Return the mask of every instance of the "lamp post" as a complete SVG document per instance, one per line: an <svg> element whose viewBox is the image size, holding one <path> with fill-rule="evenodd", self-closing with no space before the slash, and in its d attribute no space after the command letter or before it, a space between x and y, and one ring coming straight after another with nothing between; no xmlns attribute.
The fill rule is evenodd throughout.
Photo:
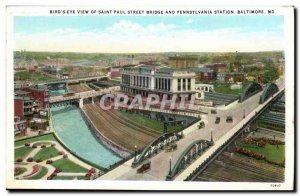
<svg viewBox="0 0 300 196"><path fill-rule="evenodd" d="M135 145L134 148L135 148L134 153L134 162L136 162L137 149L137 145Z"/></svg>
<svg viewBox="0 0 300 196"><path fill-rule="evenodd" d="M171 169L172 159L171 155L169 158L169 176L171 176L171 171L172 173Z"/></svg>
<svg viewBox="0 0 300 196"><path fill-rule="evenodd" d="M212 134L213 130L211 128L211 143L213 143L213 132Z"/></svg>

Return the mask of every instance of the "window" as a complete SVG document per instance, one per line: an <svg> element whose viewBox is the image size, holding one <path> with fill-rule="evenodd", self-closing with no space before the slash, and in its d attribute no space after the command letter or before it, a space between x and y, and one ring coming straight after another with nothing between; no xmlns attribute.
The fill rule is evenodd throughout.
<svg viewBox="0 0 300 196"><path fill-rule="evenodd" d="M178 91L181 91L181 87L182 86L178 85Z"/></svg>
<svg viewBox="0 0 300 196"><path fill-rule="evenodd" d="M177 86L178 91L181 91L181 79L178 79L178 88Z"/></svg>

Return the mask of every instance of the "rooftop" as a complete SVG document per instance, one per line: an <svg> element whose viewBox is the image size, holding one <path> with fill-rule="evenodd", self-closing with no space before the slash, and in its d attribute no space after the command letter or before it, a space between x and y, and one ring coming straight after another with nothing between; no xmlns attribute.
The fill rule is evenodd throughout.
<svg viewBox="0 0 300 196"><path fill-rule="evenodd" d="M209 72L213 72L213 70L209 68L205 67L198 67L200 68L194 67L196 68L191 68L187 69L190 70L196 73L203 72L208 73Z"/></svg>
<svg viewBox="0 0 300 196"><path fill-rule="evenodd" d="M25 97L18 96L14 96L14 99L17 100L30 101L31 101L33 100L29 97L23 96Z"/></svg>
<svg viewBox="0 0 300 196"><path fill-rule="evenodd" d="M30 86L29 88L40 91L44 91L48 90L48 89L47 85L33 85L35 86Z"/></svg>
<svg viewBox="0 0 300 196"><path fill-rule="evenodd" d="M16 95L26 95L32 93L30 92L29 92L21 90L15 90L14 93Z"/></svg>

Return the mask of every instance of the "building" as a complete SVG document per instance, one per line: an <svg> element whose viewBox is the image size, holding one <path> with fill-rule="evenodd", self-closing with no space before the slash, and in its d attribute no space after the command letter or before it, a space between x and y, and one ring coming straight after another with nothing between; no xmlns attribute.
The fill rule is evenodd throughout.
<svg viewBox="0 0 300 196"><path fill-rule="evenodd" d="M194 72L195 70L196 78L197 80L201 81L205 81L207 82L215 80L214 79L213 72L214 71L206 67L201 67L199 68L193 69Z"/></svg>
<svg viewBox="0 0 300 196"><path fill-rule="evenodd" d="M262 83L263 79L264 72L263 74L263 72L257 72L259 73L247 74L245 76L245 80L253 82Z"/></svg>
<svg viewBox="0 0 300 196"><path fill-rule="evenodd" d="M49 98L50 96L48 88L46 85L35 85L37 86L25 87L21 88L21 90L28 92L30 93L26 96L28 96L34 100L37 104L39 108L48 108L49 106Z"/></svg>
<svg viewBox="0 0 300 196"><path fill-rule="evenodd" d="M205 65L205 67L210 69L213 70L214 70L219 73L222 72L228 72L229 70L229 69L227 65L228 64L220 63L214 63L216 64Z"/></svg>
<svg viewBox="0 0 300 196"><path fill-rule="evenodd" d="M135 59L134 55L128 55L128 57L126 58L119 58L115 60L115 62L114 66L117 66L121 67L127 65L137 65L139 64L139 60Z"/></svg>
<svg viewBox="0 0 300 196"><path fill-rule="evenodd" d="M190 98L195 92L195 73L191 71L185 70L176 70L171 68L152 66L137 66L139 67L124 68L121 72L121 91L133 95L140 94L143 96L148 96L149 93L158 94L162 98L163 94L167 94L170 100L173 94L186 94Z"/></svg>
<svg viewBox="0 0 300 196"><path fill-rule="evenodd" d="M214 90L214 85L210 84L195 84L195 90L199 91L208 92L213 92Z"/></svg>
<svg viewBox="0 0 300 196"><path fill-rule="evenodd" d="M27 116L32 115L35 109L34 110L35 105L33 100L29 97L25 96L15 96L14 99L14 115L23 118L25 116Z"/></svg>
<svg viewBox="0 0 300 196"><path fill-rule="evenodd" d="M280 76L286 75L285 74L285 64L284 63L280 63L278 66L278 71Z"/></svg>
<svg viewBox="0 0 300 196"><path fill-rule="evenodd" d="M169 57L169 65L173 67L180 68L197 67L199 63L199 57L194 55L186 55L182 56L180 55L176 55L178 56Z"/></svg>
<svg viewBox="0 0 300 196"><path fill-rule="evenodd" d="M159 64L155 61L153 60L149 60L147 61L139 61L139 64L147 65L152 66L156 66Z"/></svg>
<svg viewBox="0 0 300 196"><path fill-rule="evenodd" d="M195 84L196 96L197 99L202 99L203 101L204 97L205 92L213 92L214 90L214 85L210 84Z"/></svg>
<svg viewBox="0 0 300 196"><path fill-rule="evenodd" d="M24 119L18 116L15 116L14 119L14 134L17 135L24 136L26 135L27 127L27 121Z"/></svg>
<svg viewBox="0 0 300 196"><path fill-rule="evenodd" d="M25 116L31 116L36 111L47 109L49 106L49 94L47 86L43 85L42 86L38 86L30 87L26 86L19 89L15 89L14 94L14 108L15 116L21 117L21 118Z"/></svg>
<svg viewBox="0 0 300 196"><path fill-rule="evenodd" d="M46 72L46 73L55 75L60 74L58 73L62 70L57 66L59 65L53 64L48 64L50 65L45 65L39 68L41 70L44 72Z"/></svg>
<svg viewBox="0 0 300 196"><path fill-rule="evenodd" d="M70 76L70 74L68 73L63 73L62 75L62 79L68 79Z"/></svg>
<svg viewBox="0 0 300 196"><path fill-rule="evenodd" d="M217 74L217 80L220 82L225 83L229 83L244 82L245 78L245 73L243 72L221 72Z"/></svg>
<svg viewBox="0 0 300 196"><path fill-rule="evenodd" d="M120 72L120 68L110 68L110 72L109 73L111 78L118 77L122 76L121 75Z"/></svg>

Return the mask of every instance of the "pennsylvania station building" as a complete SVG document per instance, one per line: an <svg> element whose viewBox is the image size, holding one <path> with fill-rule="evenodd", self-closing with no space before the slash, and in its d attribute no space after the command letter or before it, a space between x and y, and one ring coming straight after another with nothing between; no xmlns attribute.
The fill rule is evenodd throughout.
<svg viewBox="0 0 300 196"><path fill-rule="evenodd" d="M142 65L134 67L128 67L121 70L121 91L129 95L133 95L140 94L146 98L149 94L158 94L161 99L165 93L168 99L172 99L172 95L176 94L180 94L187 95L189 100L192 94L195 94L195 73L191 71L175 69L167 67L151 66L145 66Z"/></svg>

